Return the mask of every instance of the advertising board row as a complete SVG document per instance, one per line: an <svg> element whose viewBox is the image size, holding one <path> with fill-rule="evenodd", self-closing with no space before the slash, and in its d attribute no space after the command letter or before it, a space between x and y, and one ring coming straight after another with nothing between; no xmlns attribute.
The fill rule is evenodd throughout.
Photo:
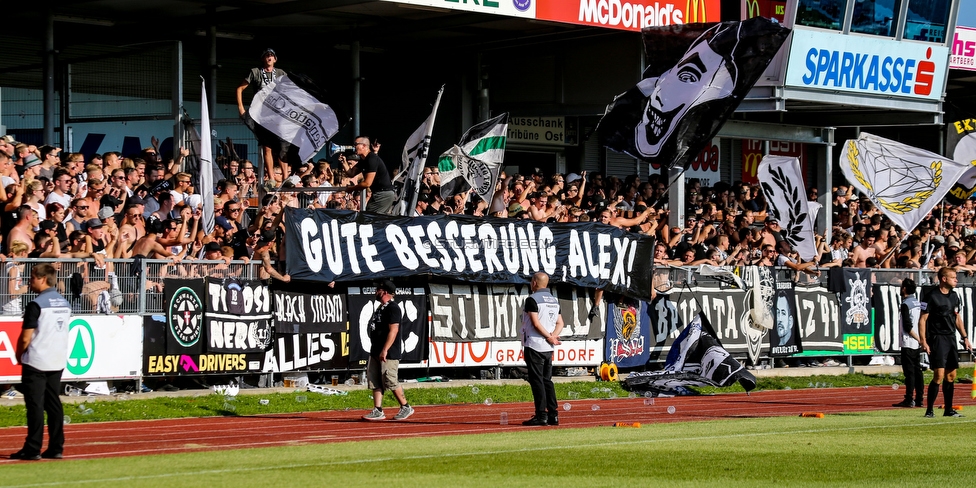
<svg viewBox="0 0 976 488"><path fill-rule="evenodd" d="M712 323L715 336L733 356L757 361L765 357L867 355L900 351L899 284L881 282L865 271L845 269L840 277L844 285L832 290L819 285L799 286L789 282L747 277L747 290L716 284L702 284L659 296L650 302L617 297L596 306L584 289L556 289L566 325L553 358L556 366L595 366L606 360L628 369L663 360L680 331L700 312ZM224 323L253 322L255 309L226 307L234 302L212 287L197 320L201 326L197 343L178 336L194 320L179 292L187 284L170 282L173 306L164 314L148 316L79 316L72 318L64 382L203 374L254 374L364 368L370 346L365 330L378 304L373 287L350 287L325 298L342 309L334 312L343 318L326 327L313 321L330 315L312 312L300 303L306 298L293 291L270 290L270 324L260 344L228 341ZM403 313L402 332L404 368L431 368L524 366L519 339L520 311L528 291L511 285L434 285L399 288L395 302ZM21 372L15 356L16 341L22 331L20 318L0 319L0 383L17 383ZM959 286L960 310L967 333L976 334L976 287ZM754 327L757 307L766 307L769 324L764 331ZM289 298L293 304L281 308Z"/></svg>

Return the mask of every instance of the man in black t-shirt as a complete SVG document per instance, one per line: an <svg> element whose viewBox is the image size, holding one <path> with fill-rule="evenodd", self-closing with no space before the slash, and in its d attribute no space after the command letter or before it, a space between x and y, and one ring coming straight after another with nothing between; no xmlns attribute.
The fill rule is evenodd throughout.
<svg viewBox="0 0 976 488"><path fill-rule="evenodd" d="M953 290L957 283L957 271L950 267L943 267L938 272L939 286L931 290L924 296L919 323L919 333L922 349L929 354L930 364L934 374L927 391L927 409L924 417L934 418L933 408L941 383L945 405L943 416L950 417L963 417L952 408L954 384L958 362L955 333L958 330L962 337L966 349L972 352L972 346L966 333L959 309L959 298Z"/></svg>
<svg viewBox="0 0 976 488"><path fill-rule="evenodd" d="M357 184L347 187L346 192L352 192L368 188L372 191L364 211L391 215L394 207L396 196L389 172L385 164L377 154L372 151L369 138L364 136L360 136L355 139L355 150L362 160L347 171L347 176L352 177L362 173L364 178Z"/></svg>
<svg viewBox="0 0 976 488"><path fill-rule="evenodd" d="M414 414L414 409L408 404L402 388L398 382L398 367L402 354L402 343L398 327L402 319L402 310L392 301L396 291L395 285L389 280L383 280L376 286L376 298L381 304L371 317L367 330L371 345L367 368L367 377L369 388L373 390L374 409L362 418L373 421L386 419L381 403L386 390L391 390L400 405L400 409L392 420L403 420Z"/></svg>

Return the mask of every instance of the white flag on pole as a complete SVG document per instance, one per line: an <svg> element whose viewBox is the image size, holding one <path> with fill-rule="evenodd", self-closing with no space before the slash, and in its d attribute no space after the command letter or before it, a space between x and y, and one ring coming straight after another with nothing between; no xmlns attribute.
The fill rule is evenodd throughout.
<svg viewBox="0 0 976 488"><path fill-rule="evenodd" d="M768 206L768 215L776 220L780 225L782 237L797 251L803 261L812 261L817 256L814 227L814 216L809 209L799 160L794 157L768 155L763 158L759 166L757 175Z"/></svg>
<svg viewBox="0 0 976 488"><path fill-rule="evenodd" d="M443 85L438 93L430 115L411 135L406 141L402 156L402 169L401 174L407 176L402 188L398 203L399 215L410 216L415 215L418 194L420 189L420 177L428 156L431 137L438 108L444 89Z"/></svg>
<svg viewBox="0 0 976 488"><path fill-rule="evenodd" d="M249 114L255 122L297 148L301 161L307 161L319 151L340 129L340 124L336 113L329 105L317 99L285 74L275 83L266 86L255 95L249 109Z"/></svg>

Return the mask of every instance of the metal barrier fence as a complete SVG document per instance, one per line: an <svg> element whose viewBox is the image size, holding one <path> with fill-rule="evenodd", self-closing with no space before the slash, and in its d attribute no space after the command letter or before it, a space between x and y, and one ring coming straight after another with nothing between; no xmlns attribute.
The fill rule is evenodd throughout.
<svg viewBox="0 0 976 488"><path fill-rule="evenodd" d="M172 260L128 260L106 259L102 264L89 259L12 259L3 264L4 275L0 280L0 301L3 305L3 315L21 315L25 305L36 297L35 293L14 294L11 290L27 285L31 267L45 262L54 265L57 271L58 289L71 303L74 314L132 314L145 315L164 312L163 279L168 278L235 277L242 279L257 279L260 263L195 260L176 263Z"/></svg>
<svg viewBox="0 0 976 488"><path fill-rule="evenodd" d="M58 271L58 290L71 301L75 315L103 313L147 315L164 312L163 279L168 278L233 277L241 279L259 279L258 271L260 263L237 261L233 262L196 260L174 263L172 259L158 260L104 260L104 267L91 259L10 259L2 265L4 275L0 280L0 302L4 315L21 315L23 309L36 295L30 292L19 295L10 292L18 286L26 286L31 268L38 263L52 263ZM697 267L660 267L653 270L653 283L656 288L663 289L714 283L715 279L697 274ZM912 277L919 286L937 285L936 272L931 270L905 269L872 269L874 283L900 284L903 279ZM796 280L798 285L827 285L827 273L824 269L819 277L794 272L786 268L776 268L776 280ZM960 285L976 285L976 275L961 272L958 276ZM10 276L20 276L20 285Z"/></svg>

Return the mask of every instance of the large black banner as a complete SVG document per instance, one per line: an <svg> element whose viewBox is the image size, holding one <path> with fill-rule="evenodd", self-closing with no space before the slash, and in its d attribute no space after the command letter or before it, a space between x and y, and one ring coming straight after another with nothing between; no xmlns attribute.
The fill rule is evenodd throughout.
<svg viewBox="0 0 976 488"><path fill-rule="evenodd" d="M872 304L871 297L871 270L864 268L843 268L843 282L844 290L839 296L842 327L842 333L846 335L854 334L859 335L872 333L871 316L870 309Z"/></svg>
<svg viewBox="0 0 976 488"><path fill-rule="evenodd" d="M187 280L165 278L164 283L164 294L167 331L165 352L169 354L198 354L203 352L203 334L205 306L204 302L206 298L204 279L191 279Z"/></svg>
<svg viewBox="0 0 976 488"><path fill-rule="evenodd" d="M399 217L339 210L286 208L286 227L287 271L293 279L328 282L390 278L429 274L472 283L527 284L535 272L546 271L555 281L642 298L650 297L650 275L653 241L652 237L627 232L611 226L595 223L549 224L526 220L496 219L458 215L446 216Z"/></svg>
<svg viewBox="0 0 976 488"><path fill-rule="evenodd" d="M163 315L144 316L143 365L143 376L165 376L205 374L241 374L262 372L265 355L261 353L201 353L198 348L172 348L169 344L174 341L168 340L169 328L167 317Z"/></svg>
<svg viewBox="0 0 976 488"><path fill-rule="evenodd" d="M271 316L271 294L268 285L261 281L239 280L235 278L206 278L207 293L205 323L208 339L207 352L259 352L267 350L272 339Z"/></svg>
<svg viewBox="0 0 976 488"><path fill-rule="evenodd" d="M529 285L454 285L430 284L432 327L433 340L449 342L498 341L520 340L520 335L523 303L530 293ZM559 301L561 315L566 326L560 336L560 340L590 340L603 338L603 303L591 319L590 312L593 307L593 301L587 290L569 286L556 286L551 291Z"/></svg>
<svg viewBox="0 0 976 488"><path fill-rule="evenodd" d="M641 81L634 87L614 98L596 129L603 144L614 151L622 152L657 166L671 167L686 167L715 136L756 82L789 34L789 29L765 18L757 17L743 21L732 21L715 24L683 24L646 28L642 31L647 62Z"/></svg>
<svg viewBox="0 0 976 488"><path fill-rule="evenodd" d="M312 294L280 289L272 290L274 298L274 309L273 313L275 330L277 334L288 333L299 334L344 332L346 328L346 320L345 297L340 293L318 293Z"/></svg>
<svg viewBox="0 0 976 488"><path fill-rule="evenodd" d="M427 296L425 288L398 287L393 303L400 307L402 315L400 326L400 335L403 353L400 364L417 363L427 360L428 344L429 316L427 308ZM349 365L354 366L365 366L369 357L371 342L366 332L370 320L379 303L375 296L376 291L375 287L350 287L347 296L349 315Z"/></svg>

